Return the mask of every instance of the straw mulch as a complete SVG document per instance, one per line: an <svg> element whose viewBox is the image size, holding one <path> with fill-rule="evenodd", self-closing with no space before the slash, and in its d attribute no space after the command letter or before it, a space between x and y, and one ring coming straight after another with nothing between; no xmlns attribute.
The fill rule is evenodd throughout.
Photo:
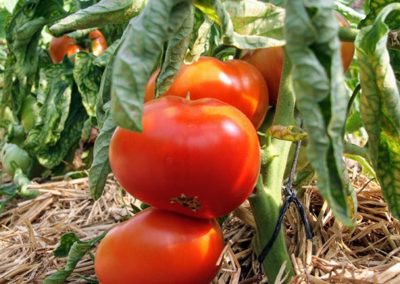
<svg viewBox="0 0 400 284"><path fill-rule="evenodd" d="M400 223L390 217L377 185L358 175L353 178L353 184L358 192L359 212L356 218L358 226L353 229L345 228L335 221L330 210L323 201L313 185L307 186L302 201L306 209L315 235L312 244L306 242L303 228L294 208L290 209L285 220L288 247L295 267L296 275L292 283L400 283ZM14 202L0 217L0 283L41 283L45 277L54 272L65 264L65 259L56 259L52 253L57 245L61 235L67 232L74 232L83 240L91 239L131 216L131 204L136 202L121 190L111 177L108 181L105 193L101 199L95 202L89 199L87 178L74 180L30 185L40 190L41 195L34 200ZM252 248L252 240L254 233L254 222L247 206L245 205L225 222L224 229L227 242L220 272L214 283L266 283L266 279L261 273ZM86 256L68 280L73 283L85 283L81 276L94 277L93 262L90 256Z"/></svg>

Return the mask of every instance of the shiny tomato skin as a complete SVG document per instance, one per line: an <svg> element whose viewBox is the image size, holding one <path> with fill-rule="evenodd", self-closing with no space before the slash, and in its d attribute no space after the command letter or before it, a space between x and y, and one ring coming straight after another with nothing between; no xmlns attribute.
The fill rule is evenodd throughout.
<svg viewBox="0 0 400 284"><path fill-rule="evenodd" d="M49 47L49 51L51 59L53 63L59 63L63 60L64 56L68 56L69 57L75 54L81 50L81 49L76 43L75 39L71 38L66 35L64 35L60 37L54 37L51 41Z"/></svg>
<svg viewBox="0 0 400 284"><path fill-rule="evenodd" d="M221 228L215 220L192 218L179 214L158 209L148 208L134 216L129 220L112 228L101 242L97 250L95 260L95 268L96 274L101 284L155 284L189 284L209 284L219 271L218 260L223 250L224 244Z"/></svg>
<svg viewBox="0 0 400 284"><path fill-rule="evenodd" d="M107 43L105 38L103 34L98 30L95 30L89 33L89 37L91 41L91 47L92 53L96 56L98 56L104 52L107 48Z"/></svg>
<svg viewBox="0 0 400 284"><path fill-rule="evenodd" d="M260 165L260 157L259 144L256 131L246 116L237 109L216 99L202 99L190 101L184 98L173 96L165 96L145 104L143 118L143 132L139 133L117 128L110 142L110 164L115 176L123 188L133 196L155 207L174 211L191 216L203 218L213 218L225 215L239 206L251 193L254 187L258 176Z"/></svg>
<svg viewBox="0 0 400 284"><path fill-rule="evenodd" d="M284 52L282 47L273 47L267 48L260 49L247 53L242 59L256 67L262 75L268 87L270 101L270 105L276 106L279 91L279 87L283 66ZM354 54L354 44L351 42L341 42L341 53L344 72L346 72L350 65ZM340 27L346 27L350 26L346 19L341 14L335 13Z"/></svg>
<svg viewBox="0 0 400 284"><path fill-rule="evenodd" d="M252 121L253 125L257 128L261 125L266 115L269 106L268 93L268 89L262 76L259 71L250 64L241 60L231 60L223 62L215 58L203 56L196 62L189 65L185 64L182 65L173 83L164 95L171 95L185 97L189 94L192 100L204 98L213 98L218 99L238 108ZM147 84L146 93L146 100L152 97L154 93L156 76L154 73Z"/></svg>
<svg viewBox="0 0 400 284"><path fill-rule="evenodd" d="M254 66L259 70L263 77L265 81L268 88L269 94L269 102L271 106L276 106L279 90L280 81L283 67L284 53L283 48L279 46L280 47L274 47L268 48L258 49L246 55L243 59Z"/></svg>

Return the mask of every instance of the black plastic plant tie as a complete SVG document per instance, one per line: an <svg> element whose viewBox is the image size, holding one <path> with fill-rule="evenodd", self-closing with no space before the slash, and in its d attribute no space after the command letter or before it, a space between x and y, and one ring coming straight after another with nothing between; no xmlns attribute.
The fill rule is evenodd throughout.
<svg viewBox="0 0 400 284"><path fill-rule="evenodd" d="M266 245L264 247L259 255L257 259L258 259L259 263L263 263L263 262L270 251L278 236L282 225L285 214L289 207L291 202L292 202L290 197L285 200L285 201L280 211L277 223L276 224L272 235L270 239Z"/></svg>
<svg viewBox="0 0 400 284"><path fill-rule="evenodd" d="M298 213L305 228L306 239L308 240L312 240L313 236L313 233L309 222L308 221L304 208L302 204L296 196L293 200L294 203L297 209Z"/></svg>

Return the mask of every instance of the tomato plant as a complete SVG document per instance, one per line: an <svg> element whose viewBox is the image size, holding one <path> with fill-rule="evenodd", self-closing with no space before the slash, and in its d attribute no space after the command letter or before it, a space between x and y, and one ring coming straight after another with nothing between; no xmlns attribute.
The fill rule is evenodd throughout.
<svg viewBox="0 0 400 284"><path fill-rule="evenodd" d="M78 44L76 40L66 35L64 35L60 37L54 37L51 41L49 47L49 52L53 63L59 63L63 60L64 56L70 57L82 50L87 50ZM104 36L99 30L95 30L89 33L89 37L91 44L90 49L92 53L96 56L100 55L107 47L107 44Z"/></svg>
<svg viewBox="0 0 400 284"><path fill-rule="evenodd" d="M268 89L259 71L250 64L241 60L231 60L223 62L215 58L203 56L195 63L189 65L183 64L173 83L164 95L172 95L184 97L189 95L191 99L210 98L215 98L225 102L236 107L244 113L251 121L256 128L260 126L264 119L268 108ZM155 83L157 72L151 76L146 88L146 101L154 96Z"/></svg>
<svg viewBox="0 0 400 284"><path fill-rule="evenodd" d="M207 220L187 217L183 215L157 209L149 208L137 214L129 220L112 229L101 242L96 253L95 264L95 270L100 283L106 284L151 283L164 283L185 284L190 283L209 284L219 270L218 260L224 246L221 228L215 220Z"/></svg>
<svg viewBox="0 0 400 284"><path fill-rule="evenodd" d="M171 210L192 216L210 218L225 215L240 205L251 193L256 182L260 166L259 144L256 131L247 117L234 107L215 99L202 99L191 101L184 98L172 96L168 96L148 102L144 107L143 122L143 132L139 133L117 128L111 140L109 157L111 167L116 177L124 189L137 198L155 207Z"/></svg>
<svg viewBox="0 0 400 284"><path fill-rule="evenodd" d="M284 52L282 47L278 46L278 47L265 48L256 50L245 55L242 59L256 67L261 73L267 85L269 93L270 103L272 106L276 106L279 90L279 86L282 74L282 70L284 57ZM341 42L341 51L343 67L344 71L346 71L350 65L354 54L354 44L351 42ZM341 14L335 13L340 27L348 27L349 23Z"/></svg>

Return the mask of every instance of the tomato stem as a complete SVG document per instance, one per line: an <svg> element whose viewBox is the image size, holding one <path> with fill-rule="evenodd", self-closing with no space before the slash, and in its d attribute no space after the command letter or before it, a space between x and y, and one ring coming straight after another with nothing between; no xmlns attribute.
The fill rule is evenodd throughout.
<svg viewBox="0 0 400 284"><path fill-rule="evenodd" d="M282 187L285 170L292 142L280 140L268 136L266 147L263 153L263 163L260 176L263 182L258 184L256 191L249 199L255 219L257 229L256 244L256 248L259 253L272 236L279 217L280 209L282 205ZM287 56L285 56L282 79L280 83L280 93L278 97L278 101L273 124L287 126L295 124L294 114L295 98L292 90L290 74L291 64ZM286 282L287 284L294 273L292 265L285 243L285 239L283 231L281 230L272 248L262 264L270 283L274 283L282 265L285 265L285 274L288 275Z"/></svg>
<svg viewBox="0 0 400 284"><path fill-rule="evenodd" d="M338 35L341 41L348 42L354 42L359 32L359 30L354 28L341 27L340 26Z"/></svg>

